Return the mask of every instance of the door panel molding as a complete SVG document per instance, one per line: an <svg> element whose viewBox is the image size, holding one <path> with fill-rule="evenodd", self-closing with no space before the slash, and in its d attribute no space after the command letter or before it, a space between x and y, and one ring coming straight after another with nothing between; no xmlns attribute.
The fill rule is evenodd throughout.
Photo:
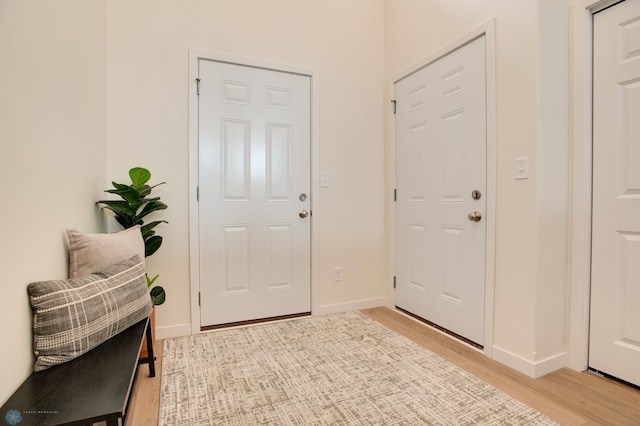
<svg viewBox="0 0 640 426"><path fill-rule="evenodd" d="M637 262L640 251L639 227L636 219L640 211L640 180L632 165L639 161L637 141L640 131L634 119L640 111L640 91L637 83L640 79L640 58L634 54L638 47L634 40L638 34L640 15L640 0L627 0L594 14L593 61L593 103L592 228L589 342L589 367L640 386L640 376L636 367L640 362L640 318L638 310L640 269Z"/></svg>
<svg viewBox="0 0 640 426"><path fill-rule="evenodd" d="M200 308L200 283L199 236L198 191L199 169L198 110L198 90L199 60L207 60L307 76L310 78L311 88L311 165L311 193L319 194L319 184L314 177L314 171L318 169L318 78L315 70L308 68L250 58L228 55L200 49L189 49L188 112L189 130L188 134L189 146L189 187L188 191L189 203L189 245L190 263L189 267L190 277L191 334L199 334L201 313ZM313 246L313 241L317 241L315 234L315 227L311 226L311 311L315 314L318 310L317 290L316 285L318 281L313 265L318 263L316 258L317 252ZM287 94L273 87L271 99L273 108L287 108ZM231 102L242 102L243 87L230 86L228 94ZM316 197L311 197L311 209L319 213L320 205Z"/></svg>
<svg viewBox="0 0 640 426"><path fill-rule="evenodd" d="M486 199L486 236L485 247L486 251L485 268L485 296L484 347L483 351L488 357L492 357L494 300L495 286L496 197L496 82L495 19L490 19L458 37L411 66L393 75L389 83L389 113L393 113L390 100L395 99L395 86L397 82L474 40L485 35L486 121L486 194L482 194ZM397 250L397 238L395 202L392 196L389 200L389 212L387 225L390 230L389 248L389 282L393 281L396 268L395 254ZM395 180L396 172L396 136L395 120L389 120L389 133L390 143L387 159L387 168L389 175L387 194L393 194L397 184ZM391 289L390 306L395 306L395 295ZM416 102L420 101L420 93L414 93Z"/></svg>

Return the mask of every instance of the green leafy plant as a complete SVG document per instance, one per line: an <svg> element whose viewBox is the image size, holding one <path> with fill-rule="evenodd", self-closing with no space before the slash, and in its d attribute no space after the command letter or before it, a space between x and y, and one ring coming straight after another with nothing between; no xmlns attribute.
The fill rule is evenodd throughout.
<svg viewBox="0 0 640 426"><path fill-rule="evenodd" d="M153 255L162 245L163 237L156 234L155 228L162 223L169 223L164 220L155 220L145 224L144 219L148 215L157 211L167 209L167 205L161 201L159 197L151 197L152 190L158 186L167 183L163 182L150 187L147 183L151 178L151 173L147 169L140 167L135 167L129 170L130 185L112 182L114 189L105 190L105 192L119 196L121 200L100 200L95 203L100 205L114 213L116 221L125 229L140 225L145 247L145 258ZM160 305L165 302L166 293L162 286L153 286L159 275L155 275L152 279L147 274L147 284L150 289L150 294L154 305Z"/></svg>

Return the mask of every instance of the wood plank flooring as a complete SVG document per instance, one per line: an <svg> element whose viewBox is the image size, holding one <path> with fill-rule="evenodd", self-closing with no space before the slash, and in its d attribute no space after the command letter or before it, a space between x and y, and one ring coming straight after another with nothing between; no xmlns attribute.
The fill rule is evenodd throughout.
<svg viewBox="0 0 640 426"><path fill-rule="evenodd" d="M583 373L563 368L538 379L533 379L488 358L483 354L457 341L398 312L385 308L375 308L361 311L365 314L462 368L515 398L538 410L563 425L640 425L640 390L590 373ZM139 370L134 388L127 421L128 426L148 426L157 425L158 420L162 350L162 342L158 340L154 346L158 360L156 364L157 377L148 378L148 369L143 365Z"/></svg>

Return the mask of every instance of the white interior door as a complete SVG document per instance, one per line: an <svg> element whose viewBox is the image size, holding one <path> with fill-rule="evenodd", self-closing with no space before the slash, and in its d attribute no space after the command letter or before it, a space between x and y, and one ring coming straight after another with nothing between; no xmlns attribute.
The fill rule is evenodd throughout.
<svg viewBox="0 0 640 426"><path fill-rule="evenodd" d="M296 74L207 60L199 60L199 230L201 327L310 312L310 229L311 225L310 208L310 77Z"/></svg>
<svg viewBox="0 0 640 426"><path fill-rule="evenodd" d="M479 345L484 344L484 331L486 207L486 101L485 36L482 36L401 80L396 85L397 203L396 306L457 334ZM474 215L479 221L471 221L469 214Z"/></svg>
<svg viewBox="0 0 640 426"><path fill-rule="evenodd" d="M593 105L593 190L591 302L589 360L590 367L640 386L640 0L627 0L594 15L594 33L593 62L594 66Z"/></svg>

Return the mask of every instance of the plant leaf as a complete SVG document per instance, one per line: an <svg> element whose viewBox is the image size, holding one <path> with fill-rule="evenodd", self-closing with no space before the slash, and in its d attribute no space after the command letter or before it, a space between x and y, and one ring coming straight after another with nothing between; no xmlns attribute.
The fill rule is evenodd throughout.
<svg viewBox="0 0 640 426"><path fill-rule="evenodd" d="M155 231L153 231L153 228L162 223L168 223L167 221L163 220L158 220L160 221L155 221L142 226L141 230L143 238L147 238L152 236L155 235Z"/></svg>
<svg viewBox="0 0 640 426"><path fill-rule="evenodd" d="M151 173L147 169L140 167L135 167L129 170L129 175L132 182L132 186L138 190L147 182L151 179Z"/></svg>
<svg viewBox="0 0 640 426"><path fill-rule="evenodd" d="M144 241L145 245L145 257L148 257L152 255L159 249L162 244L163 240L163 237L155 235Z"/></svg>
<svg viewBox="0 0 640 426"><path fill-rule="evenodd" d="M130 204L131 204L132 208L136 210L140 207L141 203L141 199L144 198L138 191L137 189L131 186L112 182L113 186L117 189L105 190L105 192L117 195Z"/></svg>
<svg viewBox="0 0 640 426"><path fill-rule="evenodd" d="M156 188L156 187L167 183L163 181L164 182L161 182L155 185L151 186L151 189Z"/></svg>
<svg viewBox="0 0 640 426"><path fill-rule="evenodd" d="M120 191L129 189L134 190L136 189L132 187L132 186L124 184L119 183L114 181L111 181L112 185L115 189L108 189L103 192L113 193L117 193Z"/></svg>
<svg viewBox="0 0 640 426"><path fill-rule="evenodd" d="M156 286L151 289L150 293L153 305L157 306L162 304L165 302L166 296L165 290L160 286Z"/></svg>
<svg viewBox="0 0 640 426"><path fill-rule="evenodd" d="M160 200L160 197L145 198L143 197L141 205L142 204L146 204L155 202Z"/></svg>
<svg viewBox="0 0 640 426"><path fill-rule="evenodd" d="M122 216L116 215L115 218L118 223L125 229L128 229L140 223L137 223L133 222L133 218Z"/></svg>
<svg viewBox="0 0 640 426"><path fill-rule="evenodd" d="M150 194L152 190L158 186L165 184L166 184L166 182L162 182L155 185L151 186L150 186L146 184L144 185L139 189L140 195L144 197L145 196ZM161 197L157 197L158 199Z"/></svg>
<svg viewBox="0 0 640 426"><path fill-rule="evenodd" d="M129 218L134 219L136 215L136 210L133 209L130 204L125 201L119 200L102 200L97 202L97 204L103 204L103 207L108 209L114 212L118 216L124 216Z"/></svg>
<svg viewBox="0 0 640 426"><path fill-rule="evenodd" d="M148 288L150 288L159 276L159 274L156 275L152 278L148 278L150 277L146 274L145 273L146 277Z"/></svg>
<svg viewBox="0 0 640 426"><path fill-rule="evenodd" d="M136 219L139 219L138 220L143 218L152 212L159 210L162 210L167 209L167 205L164 203L160 201L154 200L144 205L143 209L137 214Z"/></svg>
<svg viewBox="0 0 640 426"><path fill-rule="evenodd" d="M149 185L144 184L144 185L141 186L138 191L140 196L143 198L150 194L152 189Z"/></svg>

